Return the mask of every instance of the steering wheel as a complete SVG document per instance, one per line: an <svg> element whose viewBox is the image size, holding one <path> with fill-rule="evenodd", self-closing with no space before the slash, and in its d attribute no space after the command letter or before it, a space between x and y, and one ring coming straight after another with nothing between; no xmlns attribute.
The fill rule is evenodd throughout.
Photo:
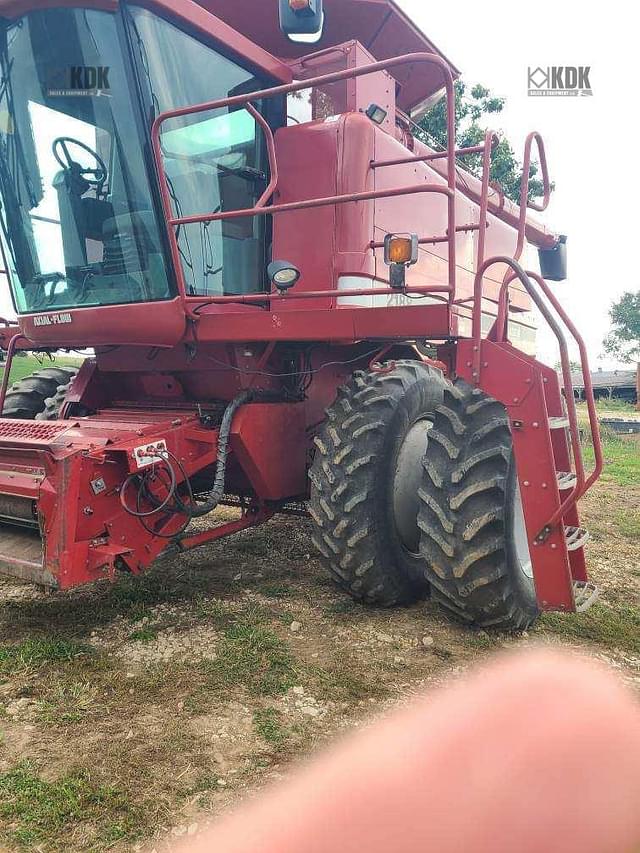
<svg viewBox="0 0 640 853"><path fill-rule="evenodd" d="M52 152L56 160L63 170L75 178L80 177L91 186L95 186L98 194L101 192L108 175L107 167L99 154L81 141L67 137L60 137L55 139L52 145ZM76 146L92 156L96 162L96 167L84 168L72 158L68 148L69 144Z"/></svg>

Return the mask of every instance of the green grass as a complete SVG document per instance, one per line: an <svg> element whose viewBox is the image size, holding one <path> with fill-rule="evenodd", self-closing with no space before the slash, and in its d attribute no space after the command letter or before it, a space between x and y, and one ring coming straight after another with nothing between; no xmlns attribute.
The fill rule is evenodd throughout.
<svg viewBox="0 0 640 853"><path fill-rule="evenodd" d="M603 480L616 483L621 486L640 485L640 442L624 439L609 435L603 435L603 447L604 467L602 476ZM583 448L585 465L589 468L595 464L594 452L592 445L588 445Z"/></svg>
<svg viewBox="0 0 640 853"><path fill-rule="evenodd" d="M4 825L0 833L14 850L46 845L51 850L57 836L66 840L58 849L90 849L94 847L89 837L85 843L71 840L74 829L81 827L85 833L88 825L92 824L95 835L99 837L103 847L121 841L138 839L141 828L141 816L132 806L127 796L114 786L98 785L92 781L89 774L83 771L65 775L54 781L46 781L39 776L31 765L23 763L0 775L0 816Z"/></svg>
<svg viewBox="0 0 640 853"><path fill-rule="evenodd" d="M640 539L640 510L618 510L614 517L617 530L623 536L630 539Z"/></svg>
<svg viewBox="0 0 640 853"><path fill-rule="evenodd" d="M129 636L129 640L144 643L149 643L155 641L158 636L158 630L151 628L143 628L133 631Z"/></svg>
<svg viewBox="0 0 640 853"><path fill-rule="evenodd" d="M352 616L364 610L363 606L360 603L345 597L345 598L330 604L323 608L323 614L325 617L344 616Z"/></svg>
<svg viewBox="0 0 640 853"><path fill-rule="evenodd" d="M255 590L267 598L278 599L286 599L294 597L294 592L291 587L285 584L272 583L258 585Z"/></svg>
<svg viewBox="0 0 640 853"><path fill-rule="evenodd" d="M50 725L62 725L78 723L82 721L91 713L102 713L104 709L97 701L97 689L92 683L74 681L67 683L61 681L55 683L38 706L37 718L40 722Z"/></svg>
<svg viewBox="0 0 640 853"><path fill-rule="evenodd" d="M545 614L540 621L540 629L560 636L564 639L591 642L610 648L622 649L635 654L640 653L640 611L635 607L628 607L616 604L615 608L599 603L586 612L577 615Z"/></svg>
<svg viewBox="0 0 640 853"><path fill-rule="evenodd" d="M638 410L634 404L620 399L614 399L600 398L595 401L597 410L599 411L605 411L625 413L637 413Z"/></svg>
<svg viewBox="0 0 640 853"><path fill-rule="evenodd" d="M253 723L254 729L258 735L264 739L269 744L275 746L281 746L288 738L288 734L282 723L282 715L276 708L270 707L255 710L253 717Z"/></svg>
<svg viewBox="0 0 640 853"><path fill-rule="evenodd" d="M55 356L53 360L45 355L38 358L28 354L24 356L16 356L13 361L10 379L12 384L42 368L53 366L62 366L79 367L82 363L84 359L81 357L65 356ZM4 370L4 364L0 364L0 377L2 377Z"/></svg>
<svg viewBox="0 0 640 853"><path fill-rule="evenodd" d="M219 645L216 659L206 663L207 679L211 688L221 690L239 686L244 688L254 695L272 696L284 693L296 683L296 670L295 661L285 642L270 628L250 621L243 621L228 627Z"/></svg>
<svg viewBox="0 0 640 853"><path fill-rule="evenodd" d="M47 664L71 661L78 656L85 655L93 650L87 645L61 638L49 637L37 637L27 639L17 645L0 645L0 674L6 676L38 668Z"/></svg>

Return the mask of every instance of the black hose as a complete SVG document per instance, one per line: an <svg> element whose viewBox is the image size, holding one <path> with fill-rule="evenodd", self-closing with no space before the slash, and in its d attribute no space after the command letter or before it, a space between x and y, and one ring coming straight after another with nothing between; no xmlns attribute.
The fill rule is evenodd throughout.
<svg viewBox="0 0 640 853"><path fill-rule="evenodd" d="M152 530L144 521L148 518L161 514L169 516L181 514L187 517L181 530L164 538L174 538L184 531L192 519L202 517L211 513L217 508L225 493L226 469L230 437L234 416L240 407L257 399L281 399L282 395L275 392L251 389L243 392L230 402L224 413L219 430L215 475L211 490L206 494L204 502L196 504L190 481L180 460L168 450L157 451L169 473L168 494L164 500L159 500L149 488L148 477L157 476L155 464L148 472L131 474L125 481L120 490L120 501L125 511L139 520L146 530L155 535L162 535ZM135 511L127 502L126 495L127 488L138 479L138 491ZM188 493L186 503L178 493L178 480L172 459L182 475ZM142 499L153 506L151 510L142 512L141 507Z"/></svg>
<svg viewBox="0 0 640 853"><path fill-rule="evenodd" d="M189 509L192 518L198 518L213 512L218 506L224 495L225 489L226 469L229 446L229 441L233 419L237 411L241 406L253 401L260 396L267 396L268 392L259 391L254 389L250 389L243 392L230 403L225 411L219 431L216 471L211 491L207 494L205 502Z"/></svg>

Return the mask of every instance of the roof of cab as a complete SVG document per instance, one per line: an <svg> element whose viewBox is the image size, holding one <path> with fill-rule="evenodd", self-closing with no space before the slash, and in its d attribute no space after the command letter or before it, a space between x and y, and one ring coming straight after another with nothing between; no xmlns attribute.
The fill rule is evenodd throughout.
<svg viewBox="0 0 640 853"><path fill-rule="evenodd" d="M459 76L459 71L435 45L430 41L393 0L324 0L325 25L321 39L314 44L292 42L281 30L279 24L279 0L198 0L194 3L190 0L132 0L165 11L178 11L181 5L200 7L212 14L273 57L287 61L353 40L359 41L378 61L415 52L432 52L446 61L454 78ZM401 109L408 111L442 90L444 81L440 69L423 63L399 66L389 71L400 85L397 104ZM10 0L0 0L0 16L12 17L22 14L27 9L85 5L97 8L116 9L119 0Z"/></svg>
<svg viewBox="0 0 640 853"><path fill-rule="evenodd" d="M459 71L447 58L418 28L393 0L324 0L325 14L325 26L321 39L314 44L292 42L279 28L278 0L196 0L200 5L270 53L283 59L292 59L355 39L361 43L378 61L415 52L428 52L436 54L447 62L454 78L459 75ZM442 72L436 67L425 64L409 64L389 71L400 84L398 103L400 108L407 111L424 101L443 88Z"/></svg>

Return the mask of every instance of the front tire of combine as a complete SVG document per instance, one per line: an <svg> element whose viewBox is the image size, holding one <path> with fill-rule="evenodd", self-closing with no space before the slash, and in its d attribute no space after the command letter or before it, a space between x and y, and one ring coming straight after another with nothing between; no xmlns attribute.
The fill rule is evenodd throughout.
<svg viewBox="0 0 640 853"><path fill-rule="evenodd" d="M357 600L384 606L409 603L425 596L429 588L423 579L417 520L420 473L436 406L442 403L446 381L439 370L415 361L400 361L379 371L358 371L339 391L335 402L328 410L324 428L316 440L317 452L310 472L311 486L310 512L315 527L313 541L329 571L338 584Z"/></svg>
<svg viewBox="0 0 640 853"><path fill-rule="evenodd" d="M431 585L433 599L458 618L481 627L510 631L527 629L539 616L508 418L504 407L493 398L459 380L445 392L445 402L438 410L430 436L429 451L424 461L418 521L421 532L420 550L424 560L425 577Z"/></svg>
<svg viewBox="0 0 640 853"><path fill-rule="evenodd" d="M78 371L74 368L58 367L48 367L37 371L15 383L7 393L2 414L3 418L35 420L55 420L64 401L64 395Z"/></svg>

